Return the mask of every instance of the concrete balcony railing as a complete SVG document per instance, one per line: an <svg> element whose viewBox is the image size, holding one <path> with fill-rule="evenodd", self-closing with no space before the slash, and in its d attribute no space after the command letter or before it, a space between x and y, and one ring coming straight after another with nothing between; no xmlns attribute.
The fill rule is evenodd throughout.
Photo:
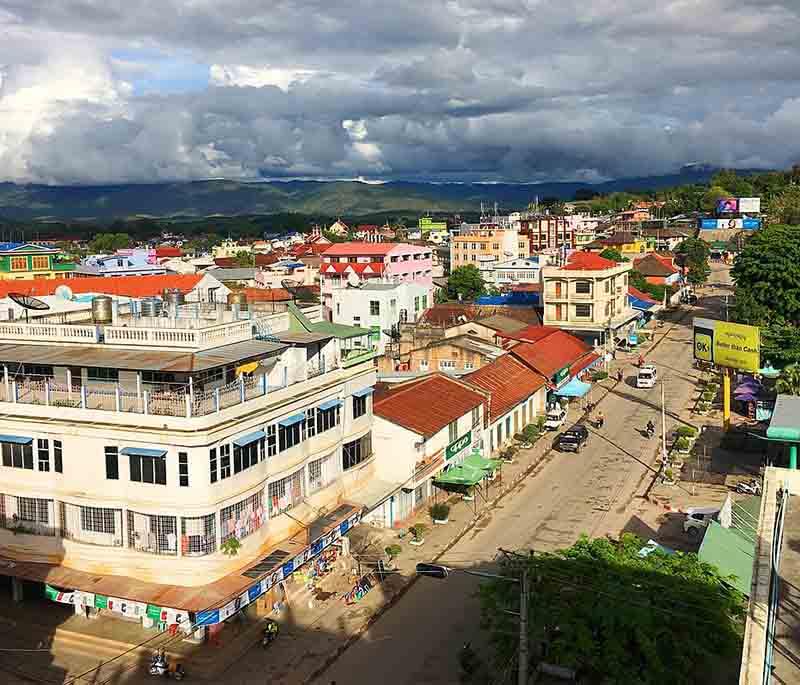
<svg viewBox="0 0 800 685"><path fill-rule="evenodd" d="M373 348L354 348L342 350L341 357L341 364L342 368L348 368L372 359L378 356L377 350Z"/></svg>
<svg viewBox="0 0 800 685"><path fill-rule="evenodd" d="M30 342L37 342L48 343L52 342L69 343L79 343L83 344L99 342L99 333L96 325L40 324L32 324L21 322L5 322L0 324L0 341L21 343Z"/></svg>

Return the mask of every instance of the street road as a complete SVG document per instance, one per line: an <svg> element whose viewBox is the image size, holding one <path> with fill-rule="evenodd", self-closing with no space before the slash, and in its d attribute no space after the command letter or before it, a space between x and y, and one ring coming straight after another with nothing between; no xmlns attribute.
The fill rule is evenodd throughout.
<svg viewBox="0 0 800 685"><path fill-rule="evenodd" d="M599 405L606 418L604 429L593 433L585 450L579 454L557 454L539 473L525 481L449 552L442 562L455 567L486 567L499 548L549 550L570 546L582 534L604 534L607 516L621 517L637 489L650 474L636 459L652 464L659 447L657 438L649 440L642 434L649 419L654 421L660 436L660 386L644 390L634 388L635 370L629 366L625 383L619 385ZM400 601L393 607L317 681L320 685L335 682L351 685L445 683L458 683L458 650L466 640L481 648L478 601L474 596L479 580L462 574L453 574L444 581L422 577ZM689 407L695 390L689 374L692 364L691 313L671 330L646 359L656 364L665 389L668 435L678 423L674 414ZM699 304L712 304L717 311L720 297L716 294ZM724 283L727 273L715 272L712 282ZM695 312L700 316L716 315L716 311Z"/></svg>

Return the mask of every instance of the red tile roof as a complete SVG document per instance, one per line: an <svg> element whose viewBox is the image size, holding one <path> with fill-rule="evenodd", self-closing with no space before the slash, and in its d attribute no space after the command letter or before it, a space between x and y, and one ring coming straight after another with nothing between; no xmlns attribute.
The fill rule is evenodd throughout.
<svg viewBox="0 0 800 685"><path fill-rule="evenodd" d="M561 330L560 328L540 325L531 325L522 329L508 333L498 333L498 337L506 338L526 342L536 342L553 334Z"/></svg>
<svg viewBox="0 0 800 685"><path fill-rule="evenodd" d="M576 376L578 375L589 366L601 358L598 354L592 352L570 366L570 376Z"/></svg>
<svg viewBox="0 0 800 685"><path fill-rule="evenodd" d="M418 321L431 325L448 327L469 322L478 322L491 316L500 315L525 323L534 325L540 321L538 313L531 307L521 306L493 305L455 304L437 304L423 311Z"/></svg>
<svg viewBox="0 0 800 685"><path fill-rule="evenodd" d="M464 383L450 378L442 374L436 373L389 389L374 400L373 414L425 437L433 436L452 422L484 403L486 397L476 389L472 389Z"/></svg>
<svg viewBox="0 0 800 685"><path fill-rule="evenodd" d="M183 256L183 251L178 247L165 246L155 248L155 256L158 258L166 258L179 257Z"/></svg>
<svg viewBox="0 0 800 685"><path fill-rule="evenodd" d="M104 277L93 277L60 279L0 280L0 297L5 297L10 291L37 296L54 294L57 287L66 284L74 294L97 293L130 297L150 297L162 294L164 289L177 289L185 293L190 292L204 276L197 274L168 274L164 275Z"/></svg>
<svg viewBox="0 0 800 685"><path fill-rule="evenodd" d="M576 337L564 331L560 330L549 335L535 343L521 342L510 349L509 353L513 355L544 376L549 379L563 368L571 366L592 352L592 348Z"/></svg>
<svg viewBox="0 0 800 685"><path fill-rule="evenodd" d="M244 292L249 302L262 302L285 301L290 301L294 299L292 295L287 290L280 288L274 288L270 289L266 288L247 287L238 292Z"/></svg>
<svg viewBox="0 0 800 685"><path fill-rule="evenodd" d="M677 269L673 265L671 259L662 257L654 254L650 254L634 262L635 269L641 273L644 277L667 277L677 273Z"/></svg>
<svg viewBox="0 0 800 685"><path fill-rule="evenodd" d="M511 355L503 355L493 362L463 377L463 380L485 391L490 393L489 408L489 415L492 421L501 416L517 405L526 400L537 391L546 385L546 379Z"/></svg>
<svg viewBox="0 0 800 685"><path fill-rule="evenodd" d="M346 272L353 272L359 275L363 275L367 276L380 274L385 270L385 264L376 262L364 263L346 263L336 262L334 263L322 263L320 266L320 274L342 274Z"/></svg>
<svg viewBox="0 0 800 685"><path fill-rule="evenodd" d="M326 256L355 256L378 255L386 255L398 246L396 243L385 243L357 242L354 241L350 242L336 243L329 246L323 253Z"/></svg>
<svg viewBox="0 0 800 685"><path fill-rule="evenodd" d="M566 265L560 268L567 270L603 270L616 267L617 263L612 260L607 259L590 252L574 252L569 257Z"/></svg>

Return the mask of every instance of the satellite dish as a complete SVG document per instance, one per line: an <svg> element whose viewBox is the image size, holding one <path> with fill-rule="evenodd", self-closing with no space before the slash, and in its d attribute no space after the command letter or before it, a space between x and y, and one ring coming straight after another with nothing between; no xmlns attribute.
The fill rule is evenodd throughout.
<svg viewBox="0 0 800 685"><path fill-rule="evenodd" d="M50 309L50 306L46 303L39 299L31 296L19 293L9 293L8 296L12 301L27 310L41 311Z"/></svg>
<svg viewBox="0 0 800 685"><path fill-rule="evenodd" d="M347 277L347 282L350 287L358 288L361 284L361 280L359 276L354 272L350 272Z"/></svg>
<svg viewBox="0 0 800 685"><path fill-rule="evenodd" d="M66 285L59 285L56 289L54 294L58 297L67 300L72 300L74 296L73 291Z"/></svg>
<svg viewBox="0 0 800 685"><path fill-rule="evenodd" d="M286 290L292 297L293 301L297 299L301 284L294 280L290 279L282 279L281 284L282 288Z"/></svg>

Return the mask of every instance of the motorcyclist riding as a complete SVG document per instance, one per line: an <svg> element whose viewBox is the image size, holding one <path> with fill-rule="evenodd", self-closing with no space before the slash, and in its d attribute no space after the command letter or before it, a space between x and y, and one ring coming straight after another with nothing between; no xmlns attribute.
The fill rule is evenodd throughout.
<svg viewBox="0 0 800 685"><path fill-rule="evenodd" d="M646 431L648 435L648 437L652 437L655 431L655 426L652 420L651 420L647 422Z"/></svg>

